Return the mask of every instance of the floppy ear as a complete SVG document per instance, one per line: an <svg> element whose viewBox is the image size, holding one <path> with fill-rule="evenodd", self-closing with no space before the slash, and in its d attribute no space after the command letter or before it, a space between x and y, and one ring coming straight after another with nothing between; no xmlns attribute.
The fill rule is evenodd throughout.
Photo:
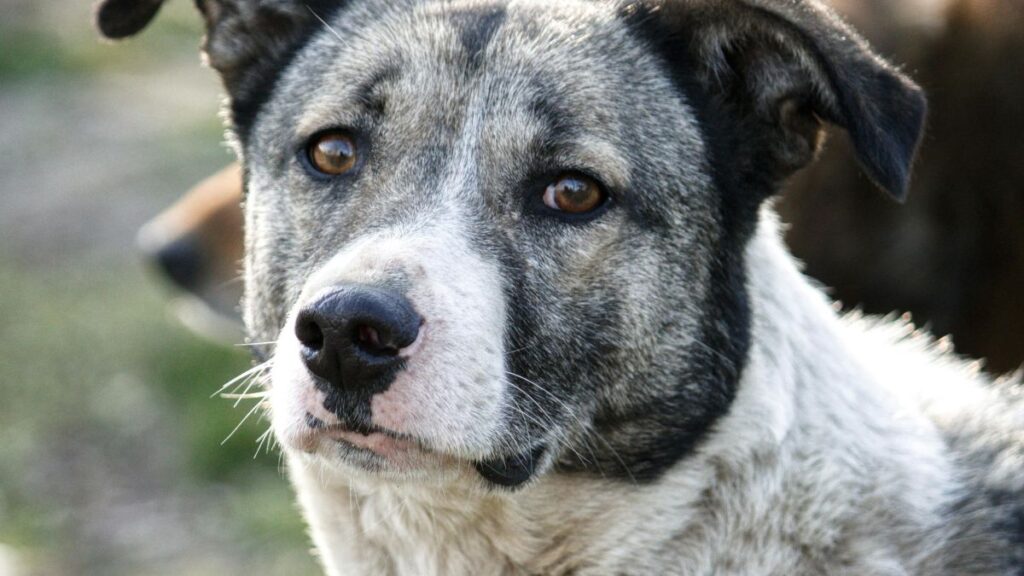
<svg viewBox="0 0 1024 576"><path fill-rule="evenodd" d="M277 69L283 59L290 55L312 27L319 24L317 18L328 16L332 10L342 4L342 0L195 0L195 4L205 19L207 33L202 47L210 66L219 72L232 99L246 98L247 94L266 89L261 84ZM97 27L104 36L115 39L131 36L145 28L157 13L164 0L99 0L96 11Z"/></svg>
<svg viewBox="0 0 1024 576"><path fill-rule="evenodd" d="M106 37L112 39L118 39L132 36L147 26L157 13L165 0L104 0L97 4L95 17L98 29Z"/></svg>
<svg viewBox="0 0 1024 576"><path fill-rule="evenodd" d="M911 168L922 133L927 105L920 87L872 52L864 41L818 0L644 0L629 6L627 12L656 30L656 41L672 64L688 67L681 73L694 75L702 89L713 97L724 101L730 113L744 115L744 121L769 132L762 151L774 164L779 179L812 161L821 140L821 119L844 128L850 136L862 168L873 181L900 202L905 199Z"/></svg>

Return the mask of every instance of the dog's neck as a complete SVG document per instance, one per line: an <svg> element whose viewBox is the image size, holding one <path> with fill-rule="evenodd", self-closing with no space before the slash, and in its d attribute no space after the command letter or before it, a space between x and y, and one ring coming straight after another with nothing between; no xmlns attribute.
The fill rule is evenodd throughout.
<svg viewBox="0 0 1024 576"><path fill-rule="evenodd" d="M930 422L909 405L905 413L893 409L914 399L899 397L863 367L858 333L837 316L822 294L807 282L782 244L773 215L767 210L746 254L752 312L752 345L738 394L730 410L698 450L655 483L640 485L588 477L550 474L515 493L485 493L473 488L432 489L388 484L325 484L319 473L292 462L291 473L317 545L331 574L490 574L586 572L588 566L612 566L611 573L659 573L658 565L693 566L693 573L821 573L831 562L844 563L849 574L890 573L894 566L919 566L929 552L907 534L929 534L942 523L934 511L943 504L950 487L937 480L951 477L941 441Z"/></svg>

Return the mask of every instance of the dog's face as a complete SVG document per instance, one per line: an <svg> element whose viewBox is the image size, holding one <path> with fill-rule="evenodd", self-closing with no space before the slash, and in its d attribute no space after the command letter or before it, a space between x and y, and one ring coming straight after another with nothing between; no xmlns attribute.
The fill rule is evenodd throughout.
<svg viewBox="0 0 1024 576"><path fill-rule="evenodd" d="M784 177L810 160L818 144L819 117L848 128L869 174L896 195L902 192L924 111L917 89L888 68L817 4L777 5L751 0L650 3L586 1L368 1L303 3L206 1L209 59L225 78L247 180L246 323L272 367L269 387L275 432L286 448L345 474L376 473L398 478L443 479L469 472L495 484L515 486L553 467L642 481L656 477L690 451L729 406L745 361L749 321L742 250L756 223L758 207ZM271 21L274 35L258 34Z"/></svg>
<svg viewBox="0 0 1024 576"><path fill-rule="evenodd" d="M549 462L569 444L585 459L601 458L612 471L621 467L591 428L664 410L693 355L702 353L712 290L712 252L701 248L721 242L715 193L697 120L653 56L606 6L565 3L490 4L446 2L389 8L382 14L354 9L332 24L335 33L320 34L283 75L280 88L249 130L249 228L247 321L259 341L275 341L272 402L276 431L285 442L330 458L352 454L390 470L407 459L370 458L309 427L309 413L344 428L398 434L433 452L486 465L512 480L524 476L521 467ZM304 311L338 290L384 290L419 316L416 339L397 351L399 362L359 383L343 373L337 386L309 369L296 327ZM695 384L685 410L677 403L671 409L687 419L722 409L729 392L717 382ZM352 169L326 176L315 163L318 146L351 145ZM603 431L624 455L643 448Z"/></svg>

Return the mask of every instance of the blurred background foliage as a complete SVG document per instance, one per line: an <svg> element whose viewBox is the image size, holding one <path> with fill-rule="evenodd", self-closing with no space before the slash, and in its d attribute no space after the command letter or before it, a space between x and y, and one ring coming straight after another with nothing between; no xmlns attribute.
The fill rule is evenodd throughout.
<svg viewBox="0 0 1024 576"><path fill-rule="evenodd" d="M167 314L168 290L142 265L133 243L137 229L194 183L230 160L218 119L219 85L213 73L198 67L199 20L189 2L171 2L146 36L119 45L99 42L91 27L91 2L0 1L0 440L0 576L84 574L110 575L301 574L316 572L306 535L274 451L257 453L256 439L268 426L255 415L222 445L253 403L210 398L219 386L251 365L246 351L200 340Z"/></svg>

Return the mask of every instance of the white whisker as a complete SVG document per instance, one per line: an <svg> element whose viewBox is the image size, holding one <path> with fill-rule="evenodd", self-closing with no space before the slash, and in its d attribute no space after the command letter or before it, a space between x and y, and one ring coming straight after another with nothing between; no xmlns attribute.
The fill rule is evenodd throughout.
<svg viewBox="0 0 1024 576"><path fill-rule="evenodd" d="M264 405L261 403L256 403L246 414L241 420L235 427L221 443L222 446L230 440L233 436L245 423L252 415L260 409Z"/></svg>
<svg viewBox="0 0 1024 576"><path fill-rule="evenodd" d="M235 347L246 347L269 346L276 346L278 343L278 341L267 341L265 342L247 342L234 344Z"/></svg>
<svg viewBox="0 0 1024 576"><path fill-rule="evenodd" d="M327 23L315 10L307 4L306 7L313 16L329 31L340 41L344 44L347 44L346 40L342 37L340 33Z"/></svg>
<svg viewBox="0 0 1024 576"><path fill-rule="evenodd" d="M264 371L269 370L272 365L272 359L252 367L233 378L218 388L210 397L210 399L224 392L236 384L240 382L244 385L246 383L247 379Z"/></svg>
<svg viewBox="0 0 1024 576"><path fill-rule="evenodd" d="M260 392L246 393L234 394L236 393L225 393L220 395L220 398L231 400L233 399L239 401L249 399L262 399L267 397L269 393L265 391ZM237 407L238 403L237 401L233 406Z"/></svg>
<svg viewBox="0 0 1024 576"><path fill-rule="evenodd" d="M571 406L548 390L542 387L537 383L521 375L506 371L508 375L521 379L531 384L535 389L544 394L553 401L560 405L565 413L577 423L583 436L583 440L596 463L597 457L586 438L587 436L591 435L604 444L627 473L634 484L638 484L632 472L619 453L611 444L607 439L590 425L583 422L575 413ZM522 392L522 389L508 381L514 386ZM526 397L530 398L530 395L523 392ZM532 399L537 404L536 400ZM602 476L604 473L602 469Z"/></svg>

